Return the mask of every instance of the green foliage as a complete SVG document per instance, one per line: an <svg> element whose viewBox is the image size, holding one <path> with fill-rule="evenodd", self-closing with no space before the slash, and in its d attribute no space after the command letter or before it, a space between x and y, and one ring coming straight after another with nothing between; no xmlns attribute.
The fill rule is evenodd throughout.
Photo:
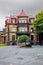
<svg viewBox="0 0 43 65"><path fill-rule="evenodd" d="M36 16L33 24L34 24L34 25L37 29L38 34L43 32L43 11L39 12Z"/></svg>
<svg viewBox="0 0 43 65"><path fill-rule="evenodd" d="M18 42L19 43L26 42L30 42L31 39L27 36L25 35L23 35L19 37Z"/></svg>
<svg viewBox="0 0 43 65"><path fill-rule="evenodd" d="M0 47L7 46L7 44L6 43L2 43L1 42Z"/></svg>

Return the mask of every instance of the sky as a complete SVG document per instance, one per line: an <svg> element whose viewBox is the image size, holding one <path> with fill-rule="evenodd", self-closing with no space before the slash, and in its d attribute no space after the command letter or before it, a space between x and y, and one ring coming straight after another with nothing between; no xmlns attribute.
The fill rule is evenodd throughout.
<svg viewBox="0 0 43 65"><path fill-rule="evenodd" d="M10 15L14 15L14 16L19 14L20 13L22 9L26 12L28 16L34 16L39 12L43 10L43 0L0 0L0 31L4 30L2 29L5 28L5 22L6 18L10 16Z"/></svg>

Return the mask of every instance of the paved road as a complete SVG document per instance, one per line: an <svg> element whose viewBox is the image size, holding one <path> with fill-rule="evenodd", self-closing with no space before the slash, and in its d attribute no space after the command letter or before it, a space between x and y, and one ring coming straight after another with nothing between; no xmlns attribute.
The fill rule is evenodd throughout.
<svg viewBox="0 0 43 65"><path fill-rule="evenodd" d="M20 48L16 46L9 46L7 47L0 47L0 65L43 65L43 46L34 46L31 48Z"/></svg>

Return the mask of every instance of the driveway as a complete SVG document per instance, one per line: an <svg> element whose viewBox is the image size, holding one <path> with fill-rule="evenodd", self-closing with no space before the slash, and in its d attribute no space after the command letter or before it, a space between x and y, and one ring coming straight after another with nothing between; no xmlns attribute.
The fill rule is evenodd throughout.
<svg viewBox="0 0 43 65"><path fill-rule="evenodd" d="M0 65L43 65L43 46L34 46L31 48L20 48L17 46L9 46L7 47L0 47Z"/></svg>

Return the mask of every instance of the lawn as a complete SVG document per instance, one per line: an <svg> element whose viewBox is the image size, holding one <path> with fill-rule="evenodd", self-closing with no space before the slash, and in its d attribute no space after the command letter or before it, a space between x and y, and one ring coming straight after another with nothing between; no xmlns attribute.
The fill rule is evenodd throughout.
<svg viewBox="0 0 43 65"><path fill-rule="evenodd" d="M2 43L1 42L0 47L7 46L7 44L6 43Z"/></svg>

